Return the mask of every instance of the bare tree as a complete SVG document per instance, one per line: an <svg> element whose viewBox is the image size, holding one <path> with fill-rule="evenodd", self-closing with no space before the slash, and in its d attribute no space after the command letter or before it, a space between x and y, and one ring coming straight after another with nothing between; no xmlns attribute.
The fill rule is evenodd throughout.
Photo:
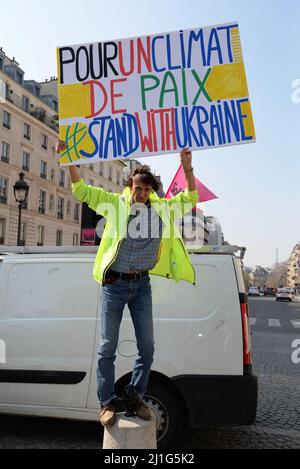
<svg viewBox="0 0 300 469"><path fill-rule="evenodd" d="M246 291L248 291L249 287L252 286L252 281L250 276L250 272L249 272L245 270L243 270L244 281L245 285Z"/></svg>
<svg viewBox="0 0 300 469"><path fill-rule="evenodd" d="M267 284L270 286L278 288L285 286L287 273L288 265L288 261L287 261L280 263L276 264L272 267L270 272L268 276L267 277Z"/></svg>

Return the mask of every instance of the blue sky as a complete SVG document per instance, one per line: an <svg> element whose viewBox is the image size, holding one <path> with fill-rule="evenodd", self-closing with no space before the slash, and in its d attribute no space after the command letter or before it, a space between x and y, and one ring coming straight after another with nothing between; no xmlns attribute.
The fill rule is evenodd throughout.
<svg viewBox="0 0 300 469"><path fill-rule="evenodd" d="M56 46L138 36L229 22L237 20L239 24L257 140L256 144L193 152L195 175L214 192L218 195L220 199L201 205L206 214L216 216L220 221L226 239L232 243L247 246L246 265L271 266L275 261L275 252L278 247L280 262L288 258L294 245L300 240L300 218L299 214L300 188L300 130L300 105L292 102L292 82L300 77L300 2L296 0L269 0L246 2L231 0L215 0L211 2L199 0L173 1L155 0L144 2L134 0L106 2L101 0L85 2L74 0L42 2L35 0L10 0L1 10L0 44L9 57L14 56L26 73L25 78L41 81L56 74ZM161 175L166 190L179 166L179 158L176 154L142 159Z"/></svg>

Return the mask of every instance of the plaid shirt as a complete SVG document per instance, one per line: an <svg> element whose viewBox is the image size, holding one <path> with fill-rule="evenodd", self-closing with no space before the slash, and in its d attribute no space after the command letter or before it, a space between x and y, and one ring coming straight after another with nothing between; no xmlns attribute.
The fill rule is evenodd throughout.
<svg viewBox="0 0 300 469"><path fill-rule="evenodd" d="M126 273L133 270L146 271L153 269L157 261L162 236L163 226L163 221L148 201L147 204L132 204L128 223L126 236L121 242L117 257L115 261L110 267L111 270L118 272Z"/></svg>

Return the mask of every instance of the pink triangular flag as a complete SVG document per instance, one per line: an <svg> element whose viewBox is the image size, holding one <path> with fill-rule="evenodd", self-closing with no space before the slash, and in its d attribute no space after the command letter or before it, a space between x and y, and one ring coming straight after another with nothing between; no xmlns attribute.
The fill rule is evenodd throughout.
<svg viewBox="0 0 300 469"><path fill-rule="evenodd" d="M186 187L186 182L183 167L181 164L168 190L166 194L166 198L171 198L175 196L179 193L184 191ZM198 191L199 195L198 202L206 202L218 198L214 193L213 193L203 184L195 177L196 183L196 187Z"/></svg>

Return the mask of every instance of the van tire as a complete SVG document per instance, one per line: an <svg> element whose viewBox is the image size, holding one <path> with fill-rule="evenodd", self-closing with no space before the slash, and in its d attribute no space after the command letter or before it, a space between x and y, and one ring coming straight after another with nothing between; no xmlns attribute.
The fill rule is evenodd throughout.
<svg viewBox="0 0 300 469"><path fill-rule="evenodd" d="M172 391L171 386L169 387L156 380L150 380L144 398L145 403L149 406L156 416L158 422L156 430L157 432L157 436L158 448L167 448L179 438L184 428L185 420L182 405L178 399L177 400Z"/></svg>

